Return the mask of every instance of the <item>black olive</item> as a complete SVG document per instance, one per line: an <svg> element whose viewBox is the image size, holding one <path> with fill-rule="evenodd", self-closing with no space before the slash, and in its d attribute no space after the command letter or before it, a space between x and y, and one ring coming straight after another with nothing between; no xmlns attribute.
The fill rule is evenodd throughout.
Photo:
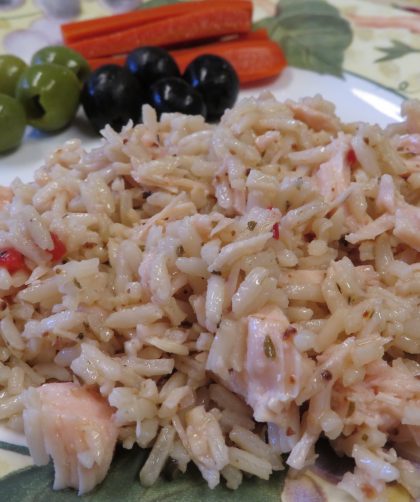
<svg viewBox="0 0 420 502"><path fill-rule="evenodd" d="M233 106L237 98L239 91L239 79L235 70L231 64L223 58L215 55L202 55L193 60L187 67L184 73L183 78L203 96L204 102L207 108L207 118L210 122L219 120L225 110Z"/></svg>
<svg viewBox="0 0 420 502"><path fill-rule="evenodd" d="M174 77L161 79L151 86L150 93L151 104L156 110L159 116L163 113L178 112L189 115L201 115L206 116L206 108L203 99L199 93L195 90L186 82L180 78Z"/></svg>
<svg viewBox="0 0 420 502"><path fill-rule="evenodd" d="M145 89L147 89L159 79L167 77L180 77L180 72L176 62L168 52L162 48L145 46L136 49L129 53L125 64L131 73L137 77Z"/></svg>
<svg viewBox="0 0 420 502"><path fill-rule="evenodd" d="M135 124L141 121L141 106L146 102L145 95L140 84L137 80L126 68L115 65L105 65L100 67L92 73L86 81L83 88L81 96L81 102L87 117L95 129L99 132L106 124L110 124L112 128L119 132L122 128L131 119Z"/></svg>

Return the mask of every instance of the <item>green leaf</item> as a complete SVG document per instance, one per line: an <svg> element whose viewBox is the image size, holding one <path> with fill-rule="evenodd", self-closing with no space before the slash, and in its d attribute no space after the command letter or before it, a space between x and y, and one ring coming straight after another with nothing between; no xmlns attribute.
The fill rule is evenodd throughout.
<svg viewBox="0 0 420 502"><path fill-rule="evenodd" d="M391 40L393 46L386 48L377 48L377 50L384 53L385 55L374 62L383 62L392 60L400 58L408 54L412 53L416 53L420 52L420 49L417 49L397 40Z"/></svg>
<svg viewBox="0 0 420 502"><path fill-rule="evenodd" d="M53 466L33 467L21 470L7 476L0 481L0 487L1 499L10 502L90 502L113 502L121 500L125 502L218 502L222 501L237 502L279 502L281 490L283 485L284 472L274 474L268 482L255 478L245 479L238 490L232 491L221 485L211 491L195 468L189 469L187 473L172 481L159 479L156 484L149 488L140 487L138 474L147 456L147 451L134 448L128 451L118 448L110 470L104 482L91 493L79 498L74 490L52 491Z"/></svg>
<svg viewBox="0 0 420 502"><path fill-rule="evenodd" d="M339 10L334 6L328 3L324 0L280 0L277 7L278 13L282 15L283 18L293 15L331 15L340 17Z"/></svg>
<svg viewBox="0 0 420 502"><path fill-rule="evenodd" d="M323 0L281 0L278 5L278 12L276 16L265 19L256 24L256 27L266 27L272 39L276 41L285 53L289 65L327 74L342 76L342 68L345 51L352 41L352 32L349 23L341 17L337 9Z"/></svg>
<svg viewBox="0 0 420 502"><path fill-rule="evenodd" d="M0 442L0 449L8 451L10 451L24 455L28 455L29 457L29 450L27 447L13 444L1 441Z"/></svg>

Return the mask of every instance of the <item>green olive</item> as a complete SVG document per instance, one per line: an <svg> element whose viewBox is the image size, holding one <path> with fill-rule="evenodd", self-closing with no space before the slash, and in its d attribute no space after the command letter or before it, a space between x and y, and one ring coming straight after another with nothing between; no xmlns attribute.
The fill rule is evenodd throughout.
<svg viewBox="0 0 420 502"><path fill-rule="evenodd" d="M2 153L17 147L21 141L25 130L26 122L25 112L18 100L5 94L0 94L0 153Z"/></svg>
<svg viewBox="0 0 420 502"><path fill-rule="evenodd" d="M17 84L16 97L22 104L26 112L27 121L30 125L43 131L50 132L59 130L67 126L74 117L79 104L80 90L80 84L74 73L66 67L53 64L40 64L27 68L22 74Z"/></svg>
<svg viewBox="0 0 420 502"><path fill-rule="evenodd" d="M81 82L84 82L90 73L90 67L86 59L77 52L69 48L62 46L50 46L41 49L34 54L31 61L32 65L44 64L46 63L55 64L66 67L73 71Z"/></svg>
<svg viewBox="0 0 420 502"><path fill-rule="evenodd" d="M26 63L18 57L8 54L4 54L0 56L0 93L8 95L14 97L16 85L19 78L24 69L27 67Z"/></svg>

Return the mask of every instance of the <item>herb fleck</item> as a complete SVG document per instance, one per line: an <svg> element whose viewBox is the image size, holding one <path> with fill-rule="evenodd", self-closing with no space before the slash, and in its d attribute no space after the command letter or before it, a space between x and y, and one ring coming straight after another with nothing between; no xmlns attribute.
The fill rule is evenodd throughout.
<svg viewBox="0 0 420 502"><path fill-rule="evenodd" d="M267 334L264 340L264 353L267 358L274 359L276 356L276 350L273 342L270 336L268 335Z"/></svg>
<svg viewBox="0 0 420 502"><path fill-rule="evenodd" d="M322 380L323 379L327 381L330 381L332 378L332 373L328 370L323 370L321 373Z"/></svg>
<svg viewBox="0 0 420 502"><path fill-rule="evenodd" d="M257 222L255 221L248 221L247 226L250 231L253 231L255 228L257 224Z"/></svg>
<svg viewBox="0 0 420 502"><path fill-rule="evenodd" d="M305 234L304 233L304 238L305 242L309 242L309 243L313 241L316 237L316 236L314 232L309 232Z"/></svg>
<svg viewBox="0 0 420 502"><path fill-rule="evenodd" d="M345 238L343 235L339 240L340 241L338 241L340 245L344 247L348 247L349 243Z"/></svg>
<svg viewBox="0 0 420 502"><path fill-rule="evenodd" d="M351 416L354 413L355 409L355 404L352 400L351 402L350 400L349 405L347 412L347 417Z"/></svg>
<svg viewBox="0 0 420 502"><path fill-rule="evenodd" d="M297 329L295 327L291 326L289 326L285 331L283 334L283 338L286 339L290 338L290 337L295 335L297 333Z"/></svg>
<svg viewBox="0 0 420 502"><path fill-rule="evenodd" d="M373 315L373 310L367 310L363 312L362 317L365 319L370 319Z"/></svg>
<svg viewBox="0 0 420 502"><path fill-rule="evenodd" d="M74 285L79 289L83 288L82 287L81 283L75 278L73 280Z"/></svg>
<svg viewBox="0 0 420 502"><path fill-rule="evenodd" d="M180 327L187 329L191 328L193 325L193 323L187 320L185 320L180 323Z"/></svg>

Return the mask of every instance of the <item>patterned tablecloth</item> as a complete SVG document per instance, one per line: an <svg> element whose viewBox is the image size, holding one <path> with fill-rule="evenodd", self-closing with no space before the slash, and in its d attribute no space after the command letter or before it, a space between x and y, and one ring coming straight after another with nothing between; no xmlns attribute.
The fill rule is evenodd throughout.
<svg viewBox="0 0 420 502"><path fill-rule="evenodd" d="M420 0L370 0L280 0L280 8L275 0L255 0L255 24L267 27L271 35L282 47L290 65L340 77L347 72L358 75L405 97L420 97ZM14 53L29 61L33 52L43 46L61 43L60 24L72 20L96 17L143 7L143 0L0 0L0 52ZM21 446L6 444L0 443L0 500L12 502L81 500L72 492L50 492L52 468L28 469L4 478L7 473L32 464L27 449ZM200 491L202 485L188 485L188 481L165 488L158 487L152 492L139 494L140 487L137 483L133 491L127 492L127 484L133 484L130 475L138 469L139 453L131 452L116 460L117 465L99 493L83 499L100 502L118 500L120 493L124 493L124 500L161 501L218 501L216 491ZM278 479L263 486L256 481L239 494L229 494L229 501L279 501ZM387 501L406 502L410 498L397 487L388 490ZM340 496L327 486L322 486L328 500L349 501L347 497ZM149 0L152 5L171 3L171 0Z"/></svg>

